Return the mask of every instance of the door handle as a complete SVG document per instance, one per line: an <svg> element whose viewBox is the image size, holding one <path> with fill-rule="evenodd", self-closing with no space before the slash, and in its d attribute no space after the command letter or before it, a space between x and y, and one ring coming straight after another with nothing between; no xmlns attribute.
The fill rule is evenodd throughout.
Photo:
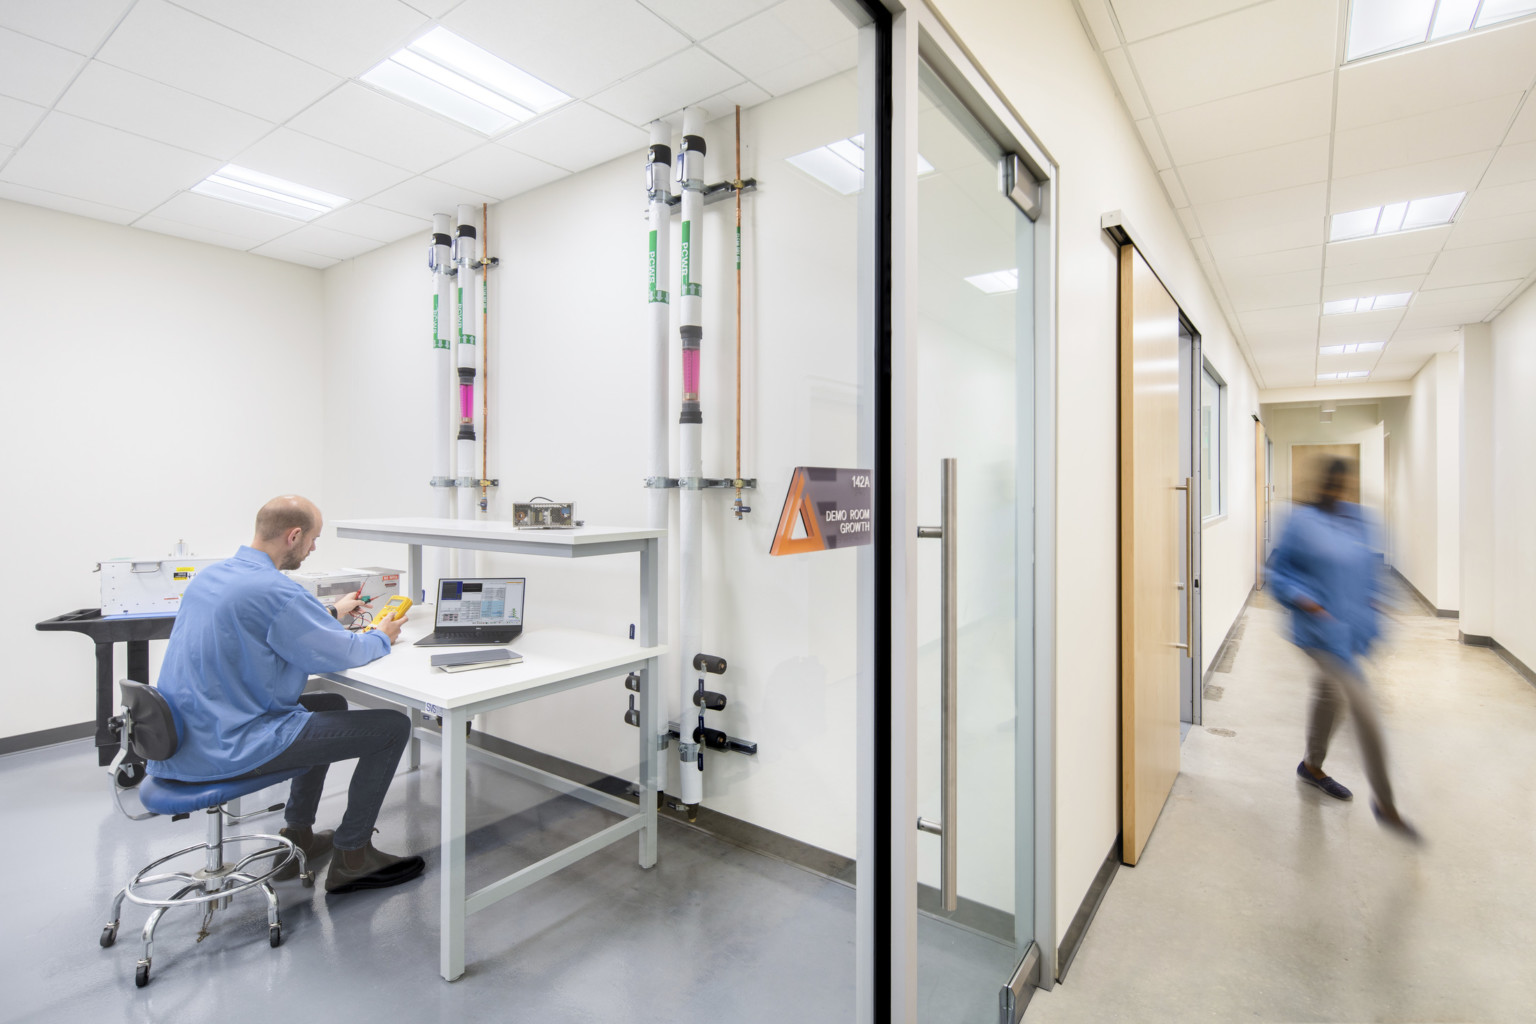
<svg viewBox="0 0 1536 1024"><path fill-rule="evenodd" d="M1186 477L1183 485L1175 485L1174 490L1185 492L1185 582L1178 587L1185 593L1186 630L1184 642L1172 645L1184 651L1188 657L1192 658L1193 619L1195 614L1194 589L1194 510L1195 490L1192 477Z"/></svg>
<svg viewBox="0 0 1536 1024"><path fill-rule="evenodd" d="M941 524L937 527L918 527L918 538L942 540L941 557L941 796L940 821L936 823L920 817L917 823L918 830L941 837L940 872L941 876L940 895L944 912L954 912L957 908L958 664L958 558L957 459L941 459Z"/></svg>

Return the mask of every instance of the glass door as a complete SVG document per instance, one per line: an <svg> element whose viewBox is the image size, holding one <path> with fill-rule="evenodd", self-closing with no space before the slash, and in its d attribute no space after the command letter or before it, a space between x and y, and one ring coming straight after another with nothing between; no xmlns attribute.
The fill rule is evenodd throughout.
<svg viewBox="0 0 1536 1024"><path fill-rule="evenodd" d="M918 776L918 1019L929 1023L996 1019L1000 988L1006 985L1033 939L1032 802L1032 482L1033 224L1002 191L999 170L1007 154L926 66L921 70L918 127L918 508L920 519L917 592Z"/></svg>

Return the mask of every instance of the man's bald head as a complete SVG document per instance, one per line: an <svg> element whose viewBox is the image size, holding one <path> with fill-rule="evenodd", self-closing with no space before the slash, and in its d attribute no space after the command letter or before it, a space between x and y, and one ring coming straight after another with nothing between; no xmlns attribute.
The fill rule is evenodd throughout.
<svg viewBox="0 0 1536 1024"><path fill-rule="evenodd" d="M260 509L256 518L255 535L251 546L268 554L279 569L296 569L314 548L314 542L323 524L319 509L307 499L296 495L284 495L271 500Z"/></svg>

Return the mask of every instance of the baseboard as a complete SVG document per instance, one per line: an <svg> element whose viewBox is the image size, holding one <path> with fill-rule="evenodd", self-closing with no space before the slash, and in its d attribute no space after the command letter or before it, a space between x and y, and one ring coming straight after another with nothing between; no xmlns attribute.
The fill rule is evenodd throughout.
<svg viewBox="0 0 1536 1024"><path fill-rule="evenodd" d="M1122 863L1122 838L1118 834L1075 915L1058 949L1057 982L1065 981L1068 971L1099 908L1112 880Z"/></svg>
<svg viewBox="0 0 1536 1024"><path fill-rule="evenodd" d="M1530 684L1536 687L1536 671L1526 664L1501 644L1495 638L1489 638L1489 645L1499 656L1503 660Z"/></svg>
<svg viewBox="0 0 1536 1024"><path fill-rule="evenodd" d="M0 755L10 754L94 736L96 727L94 722L79 723L0 738Z"/></svg>
<svg viewBox="0 0 1536 1024"><path fill-rule="evenodd" d="M1256 585L1251 588L1239 612L1235 615L1233 620L1208 668L1204 670L1202 677L1202 688L1211 681L1216 665L1220 664L1228 646L1232 641L1237 630L1259 589Z"/></svg>
<svg viewBox="0 0 1536 1024"><path fill-rule="evenodd" d="M1402 583L1430 614L1439 618L1454 618L1459 619L1459 611L1455 610L1439 609L1412 584L1402 573L1392 566L1386 567L1398 581Z"/></svg>
<svg viewBox="0 0 1536 1024"><path fill-rule="evenodd" d="M1485 647L1491 648L1495 646L1493 638L1489 636L1470 634L1458 631L1458 636L1459 642L1466 646Z"/></svg>

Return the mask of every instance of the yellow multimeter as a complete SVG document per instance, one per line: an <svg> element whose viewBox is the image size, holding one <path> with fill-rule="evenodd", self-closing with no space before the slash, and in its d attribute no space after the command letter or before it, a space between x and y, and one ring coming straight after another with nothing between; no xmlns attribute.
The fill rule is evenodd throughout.
<svg viewBox="0 0 1536 1024"><path fill-rule="evenodd" d="M387 618L399 619L403 617L413 603L409 597L401 595L395 595L389 599L381 609L377 612L372 620L362 631L366 632L372 630Z"/></svg>

